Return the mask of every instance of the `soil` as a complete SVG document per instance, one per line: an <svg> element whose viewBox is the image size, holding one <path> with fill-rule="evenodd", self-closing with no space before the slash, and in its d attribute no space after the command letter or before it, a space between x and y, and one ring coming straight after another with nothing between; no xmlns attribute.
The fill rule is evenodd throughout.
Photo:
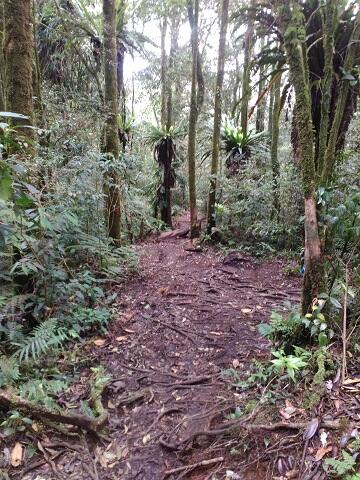
<svg viewBox="0 0 360 480"><path fill-rule="evenodd" d="M194 480L224 479L228 470L235 472L233 478L251 479L266 478L266 465L254 464L251 471L243 467L252 457L246 450L246 441L239 435L234 439L224 437L209 439L199 437L174 449L175 444L197 432L214 428L234 411L239 397L225 373L230 369L235 370L240 378L245 376L254 358L263 359L269 356L269 345L257 332L257 325L268 320L272 309L282 310L284 301L298 302L300 294L300 279L286 276L283 272L283 262L279 260L261 261L239 252L232 252L224 257L210 248L201 250L182 237L187 218L183 216L176 227L180 237L173 235L153 236L137 247L141 255L139 273L120 286L111 287L119 294L115 317L107 337L87 344L84 348L93 365L101 364L113 376L103 400L104 405L109 411L109 424L104 436L97 439L86 436L80 445L78 439L60 440L60 448L51 436L40 444L54 460L27 471L34 466L33 460L19 473L14 472L12 478L27 480L58 478L80 479L173 480L182 478ZM169 474L170 470L219 457L224 460ZM240 443L245 453L239 459L231 453Z"/></svg>

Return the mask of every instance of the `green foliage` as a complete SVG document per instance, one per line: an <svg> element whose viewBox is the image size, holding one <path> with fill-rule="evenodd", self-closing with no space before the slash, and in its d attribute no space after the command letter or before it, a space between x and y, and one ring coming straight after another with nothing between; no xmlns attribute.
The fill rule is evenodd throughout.
<svg viewBox="0 0 360 480"><path fill-rule="evenodd" d="M244 133L239 126L225 125L222 132L222 149L230 156L235 156L236 154L243 155L247 158L251 155L258 154L262 154L266 153L268 149L267 144L267 133L263 132L255 133L251 132Z"/></svg>
<svg viewBox="0 0 360 480"><path fill-rule="evenodd" d="M270 320L268 324L259 324L257 328L260 334L271 341L274 345L278 345L286 347L297 343L297 340L302 336L303 328L303 324L301 314L297 312L290 312L287 318L285 318L277 312L273 311L271 314Z"/></svg>
<svg viewBox="0 0 360 480"><path fill-rule="evenodd" d="M7 386L12 384L19 379L20 375L19 367L20 368L18 359L14 357L0 356L0 388Z"/></svg>
<svg viewBox="0 0 360 480"><path fill-rule="evenodd" d="M79 305L75 305L70 315L66 317L66 321L69 326L66 330L71 338L78 338L85 333L90 332L98 332L105 333L107 332L106 328L110 319L110 313L108 308L97 308L97 309L85 307Z"/></svg>
<svg viewBox="0 0 360 480"><path fill-rule="evenodd" d="M295 382L296 376L302 369L309 364L304 360L304 355L297 356L295 355L286 355L282 349L277 351L273 351L272 354L276 358L271 361L275 369L278 373L283 374L285 371L289 377Z"/></svg>
<svg viewBox="0 0 360 480"><path fill-rule="evenodd" d="M345 480L353 480L352 475L348 475L355 471L356 460L349 453L342 449L341 455L341 459L330 458L325 460L324 464L331 467L329 474L342 477L346 475Z"/></svg>
<svg viewBox="0 0 360 480"><path fill-rule="evenodd" d="M184 138L187 132L183 125L177 126L171 126L168 130L167 127L150 125L148 129L147 135L145 136L145 140L148 145L153 146L158 144L165 140L170 140L174 143Z"/></svg>
<svg viewBox="0 0 360 480"><path fill-rule="evenodd" d="M68 338L65 330L59 327L57 320L53 318L50 319L46 320L33 329L30 335L25 336L21 343L14 342L13 344L17 349L15 354L19 359L19 361L27 361L30 359L35 360L50 350L58 348Z"/></svg>

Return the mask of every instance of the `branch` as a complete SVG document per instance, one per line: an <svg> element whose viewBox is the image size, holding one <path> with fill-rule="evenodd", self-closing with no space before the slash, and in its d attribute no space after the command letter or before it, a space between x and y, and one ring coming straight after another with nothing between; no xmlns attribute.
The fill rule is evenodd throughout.
<svg viewBox="0 0 360 480"><path fill-rule="evenodd" d="M12 394L3 390L0 390L0 407L7 410L14 409L18 409L25 412L33 418L42 422L49 423L45 421L55 422L68 425L72 425L89 432L96 433L103 428L107 420L108 416L107 410L102 408L99 417L95 418L80 414L71 414L64 412L56 412L49 410L45 407L40 406L32 402Z"/></svg>

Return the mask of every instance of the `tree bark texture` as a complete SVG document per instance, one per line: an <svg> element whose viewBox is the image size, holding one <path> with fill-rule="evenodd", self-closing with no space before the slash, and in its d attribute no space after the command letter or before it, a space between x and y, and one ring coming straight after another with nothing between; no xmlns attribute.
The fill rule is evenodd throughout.
<svg viewBox="0 0 360 480"><path fill-rule="evenodd" d="M118 124L117 120L118 112L117 83L117 68L116 21L115 0L103 0L104 38L104 62L105 84L105 97L106 117L103 150L111 162L117 162L119 157L120 149L118 133ZM107 230L109 237L113 239L117 244L120 240L121 228L121 215L119 185L119 179L115 167L110 167L104 183L104 192L106 196L106 212Z"/></svg>
<svg viewBox="0 0 360 480"><path fill-rule="evenodd" d="M228 23L228 18L229 0L223 0L222 5L220 31L218 57L217 74L215 91L214 122L212 144L212 153L211 168L210 185L208 203L208 209L207 230L210 235L216 225L215 206L219 158L220 138L221 125L222 105L222 94L224 75L224 71L226 51L226 38Z"/></svg>
<svg viewBox="0 0 360 480"><path fill-rule="evenodd" d="M188 0L188 13L191 30L192 62L191 91L189 125L188 138L188 170L189 192L190 222L190 235L192 239L198 235L197 207L196 200L196 133L198 114L197 85L198 65L198 59L199 55L198 48L198 28L199 6L199 0L194 0L194 6L192 0Z"/></svg>
<svg viewBox="0 0 360 480"><path fill-rule="evenodd" d="M19 125L28 125L32 124L33 110L33 92L32 88L33 72L32 66L33 44L32 15L31 17L31 0L4 0L5 33L4 38L4 51L6 67L7 101L7 110L27 116L27 120L14 119L14 124ZM31 138L34 134L30 128L20 129L24 135Z"/></svg>

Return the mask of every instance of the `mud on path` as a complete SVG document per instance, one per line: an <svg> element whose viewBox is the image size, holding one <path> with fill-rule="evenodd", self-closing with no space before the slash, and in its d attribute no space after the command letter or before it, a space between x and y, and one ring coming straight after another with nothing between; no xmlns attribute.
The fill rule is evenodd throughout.
<svg viewBox="0 0 360 480"><path fill-rule="evenodd" d="M222 439L185 445L180 449L174 451L173 444L189 437L195 432L207 430L236 408L236 396L221 373L228 368L236 368L240 375L245 373L253 358L268 356L268 344L257 334L256 325L267 320L272 309L281 307L284 300L297 301L299 297L299 280L284 276L281 261L261 262L244 254L234 253L222 258L211 250L201 252L184 250L190 241L185 238L160 238L150 238L138 247L141 253L139 273L124 285L115 287L118 293L118 316L112 324L106 343L92 350L93 364L101 363L112 376L111 383L103 401L109 410L109 424L107 438L96 442L89 442L89 461L72 461L70 469L63 463L59 470L66 474L65 478L88 479L159 480L166 479L224 479L227 468L237 471L236 461L228 455L232 445ZM224 461L168 474L172 469L214 458L224 456ZM263 478L259 473L247 478Z"/></svg>
<svg viewBox="0 0 360 480"><path fill-rule="evenodd" d="M231 254L221 260L213 251L203 252L185 251L190 240L172 237L165 239L159 237L141 245L142 255L140 274L120 290L119 318L112 325L107 352L101 351L101 361L117 380L112 384L113 390L109 398L111 410L110 423L111 435L123 449L124 457L108 475L104 472L100 478L107 479L116 471L116 478L151 480L165 479L164 472L180 466L223 455L221 448L211 447L197 448L184 455L169 450L165 444L188 437L195 431L207 430L217 413L234 408L234 395L218 373L234 367L244 372L253 358L268 355L267 343L257 334L256 325L267 320L272 309L280 307L284 300L298 301L299 295L299 281L283 275L281 262L262 263L242 254ZM210 479L212 471L219 470L219 479L224 477L224 472L229 466L224 462L218 470L217 465L195 470L182 478ZM167 478L180 478L180 472Z"/></svg>

